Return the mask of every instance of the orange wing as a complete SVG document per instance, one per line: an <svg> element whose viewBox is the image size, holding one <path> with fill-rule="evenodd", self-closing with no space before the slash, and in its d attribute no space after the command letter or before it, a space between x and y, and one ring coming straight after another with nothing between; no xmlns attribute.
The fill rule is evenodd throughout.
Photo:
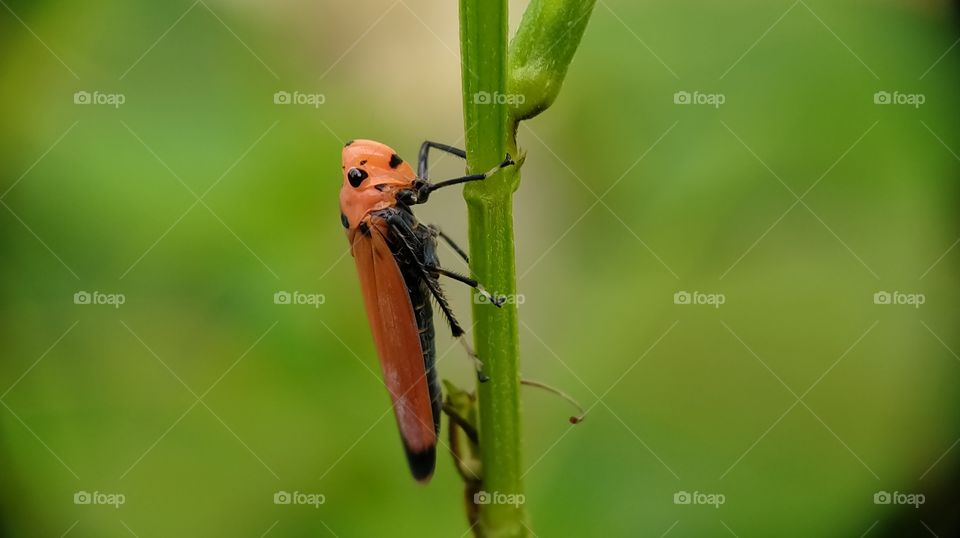
<svg viewBox="0 0 960 538"><path fill-rule="evenodd" d="M383 372L385 384L389 392L411 471L417 481L427 481L432 475L435 464L436 433L424 362L416 320L403 275L385 239L389 231L386 221L377 217L367 217L366 221L369 231L368 235L357 230L352 245L352 252L356 262L366 309Z"/></svg>

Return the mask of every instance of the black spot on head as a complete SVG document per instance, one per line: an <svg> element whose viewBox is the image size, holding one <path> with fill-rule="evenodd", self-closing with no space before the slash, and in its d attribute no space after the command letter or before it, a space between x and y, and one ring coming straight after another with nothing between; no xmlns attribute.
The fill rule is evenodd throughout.
<svg viewBox="0 0 960 538"><path fill-rule="evenodd" d="M362 159L359 163L361 166L366 164L368 162L365 158L363 161Z"/></svg>
<svg viewBox="0 0 960 538"><path fill-rule="evenodd" d="M389 162L389 166L394 169L398 167L399 165L403 163L403 160L395 153L393 154L392 154Z"/></svg>
<svg viewBox="0 0 960 538"><path fill-rule="evenodd" d="M358 168L350 168L347 174L349 182L354 188L358 188L360 185L368 176L367 172L362 169Z"/></svg>
<svg viewBox="0 0 960 538"><path fill-rule="evenodd" d="M345 143L344 147L348 147L354 143L354 142L353 138Z"/></svg>
<svg viewBox="0 0 960 538"><path fill-rule="evenodd" d="M341 217L341 222L344 228L349 228L349 221L345 215L341 211L340 219Z"/></svg>

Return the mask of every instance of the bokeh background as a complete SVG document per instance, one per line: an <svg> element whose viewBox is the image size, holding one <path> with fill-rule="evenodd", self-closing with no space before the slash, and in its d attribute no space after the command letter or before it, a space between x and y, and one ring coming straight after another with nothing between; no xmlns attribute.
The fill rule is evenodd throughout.
<svg viewBox="0 0 960 538"><path fill-rule="evenodd" d="M607 0L599 2L558 101L518 133L527 158L516 208L523 374L571 392L591 409L586 423L571 428L565 403L537 390L524 393L527 510L538 536L947 536L956 534L959 393L958 266L958 25L951 5L939 1L793 0L728 2ZM126 2L4 1L0 14L0 202L2 368L0 372L0 526L8 536L460 536L467 531L460 483L448 454L441 454L433 483L421 488L410 480L383 387L337 209L340 147L349 138L379 138L411 160L423 138L462 144L456 3L421 0ZM459 192L444 192L418 214L465 241L465 209ZM439 324L442 377L470 387L470 366ZM273 504L275 491L319 493L326 499L320 507ZM722 107L674 104L677 91L724 94ZM882 291L924 295L923 306L877 305L872 297ZM674 304L675 292L724 294L722 307ZM74 504L81 491L123 494L122 507ZM274 304L277 291L324 295L320 307ZM923 106L874 104L877 91L924 95ZM875 504L877 492L923 494L921 507ZM673 503L677 492L723 494L720 507ZM323 96L320 106L274 104L277 90ZM80 291L124 295L122 306L74 304ZM122 106L73 103L77 91L124 95ZM469 320L469 294L461 286L446 285L458 312ZM463 164L442 157L433 176L458 176ZM513 29L525 3L511 2ZM448 250L446 264L464 269Z"/></svg>

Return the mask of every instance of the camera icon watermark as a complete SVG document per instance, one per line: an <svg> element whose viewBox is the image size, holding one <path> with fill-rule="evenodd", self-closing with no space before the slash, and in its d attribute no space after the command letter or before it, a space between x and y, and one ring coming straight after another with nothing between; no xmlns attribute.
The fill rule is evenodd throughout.
<svg viewBox="0 0 960 538"><path fill-rule="evenodd" d="M878 291L873 294L873 303L877 305L903 305L912 306L917 309L926 302L926 298L924 294L920 293L905 293L898 291L889 292L887 291Z"/></svg>
<svg viewBox="0 0 960 538"><path fill-rule="evenodd" d="M79 305L108 305L117 308L126 303L126 298L124 294L120 293L116 293L108 294L97 291L89 292L81 290L73 294L73 303Z"/></svg>
<svg viewBox="0 0 960 538"><path fill-rule="evenodd" d="M718 508L726 502L725 495L718 493L706 493L697 491L691 492L681 490L673 494L673 503L676 505L708 505Z"/></svg>
<svg viewBox="0 0 960 538"><path fill-rule="evenodd" d="M473 494L473 503L476 505L510 505L516 507L525 504L525 495L521 494L508 494L495 491L489 492L481 490Z"/></svg>
<svg viewBox="0 0 960 538"><path fill-rule="evenodd" d="M273 303L279 305L303 305L312 306L318 308L325 303L325 295L316 293L305 293L298 291L291 292L285 291L276 291L273 296Z"/></svg>
<svg viewBox="0 0 960 538"><path fill-rule="evenodd" d="M281 90L274 93L273 98L273 103L277 105L303 105L312 106L317 109L326 102L325 94L316 93L302 93L298 91L290 92Z"/></svg>
<svg viewBox="0 0 960 538"><path fill-rule="evenodd" d="M873 98L874 105L903 105L912 106L917 109L926 102L925 94L917 93L916 94L904 93L897 91L890 92L881 90L874 93Z"/></svg>
<svg viewBox="0 0 960 538"><path fill-rule="evenodd" d="M326 502L325 495L317 493L308 493L296 491L290 492L280 490L274 493L272 502L276 505L300 505L311 506L317 508Z"/></svg>
<svg viewBox="0 0 960 538"><path fill-rule="evenodd" d="M673 93L673 103L679 105L706 105L718 108L727 102L725 94L719 93L705 93L698 91L689 92L681 90Z"/></svg>
<svg viewBox="0 0 960 538"><path fill-rule="evenodd" d="M526 99L524 94L520 94L500 93L498 90L492 93L484 91L478 91L473 96L473 103L481 105L495 104L518 105L525 103Z"/></svg>
<svg viewBox="0 0 960 538"><path fill-rule="evenodd" d="M706 305L718 308L726 302L726 298L724 294L720 293L705 293L697 291L690 292L681 290L673 294L673 303L677 305Z"/></svg>
<svg viewBox="0 0 960 538"><path fill-rule="evenodd" d="M925 495L921 493L908 493L896 491L893 492L881 491L874 493L873 500L874 504L881 505L901 505L912 506L916 508L925 503Z"/></svg>
<svg viewBox="0 0 960 538"><path fill-rule="evenodd" d="M122 93L105 93L98 91L90 92L81 90L73 93L73 103L79 105L103 105L112 106L117 109L126 102L126 96Z"/></svg>
<svg viewBox="0 0 960 538"><path fill-rule="evenodd" d="M119 493L108 493L96 491L90 492L81 490L74 493L73 498L74 505L101 505L112 506L117 509L126 502L125 494Z"/></svg>

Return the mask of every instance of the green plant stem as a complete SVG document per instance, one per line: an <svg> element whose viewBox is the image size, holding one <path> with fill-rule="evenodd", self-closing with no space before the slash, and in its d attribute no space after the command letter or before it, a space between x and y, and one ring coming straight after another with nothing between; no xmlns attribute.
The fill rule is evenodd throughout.
<svg viewBox="0 0 960 538"><path fill-rule="evenodd" d="M507 45L508 13L506 0L460 0L460 34L462 65L462 84L468 173L488 171L510 153L519 164L502 169L484 181L468 184L464 191L468 206L471 271L489 290L515 298L516 286L512 195L519 185L522 160L515 137L518 123L543 111L555 100L596 0L532 0L509 51ZM508 301L500 310L483 301L474 300L473 313L475 346L490 380L477 386L479 448L482 467L481 489L488 494L523 495L522 438L520 410L519 335L516 301ZM531 535L523 505L491 503L468 507L475 536L486 538L522 538ZM517 103L517 95L523 95L523 103Z"/></svg>
<svg viewBox="0 0 960 538"><path fill-rule="evenodd" d="M491 379L478 385L480 451L482 464L482 488L485 492L513 495L523 495L521 450L522 440L519 394L519 340L516 304L506 304L499 310L488 304L474 305L476 349L484 363L484 370ZM512 207L510 195L471 204L469 212L470 226L471 259L476 261L475 270L496 291L512 297L515 293L515 276ZM518 537L527 535L524 508L507 504L487 504L479 506L478 537Z"/></svg>
<svg viewBox="0 0 960 538"><path fill-rule="evenodd" d="M478 386L479 428L483 491L502 494L523 494L519 394L519 336L516 304L507 304L499 309L474 301L473 313L476 350L490 379ZM504 95L507 87L507 0L460 0L463 94L468 170L473 173L486 171L501 161L509 150L516 157L516 148L508 125L506 105L493 99L476 99L478 95ZM518 167L507 167L485 181L470 185L464 189L468 207L471 270L489 289L501 294L514 295L516 288L512 204L512 195L519 181ZM478 521L473 522L475 535L490 538L527 536L524 507L507 504L482 504L477 506Z"/></svg>

